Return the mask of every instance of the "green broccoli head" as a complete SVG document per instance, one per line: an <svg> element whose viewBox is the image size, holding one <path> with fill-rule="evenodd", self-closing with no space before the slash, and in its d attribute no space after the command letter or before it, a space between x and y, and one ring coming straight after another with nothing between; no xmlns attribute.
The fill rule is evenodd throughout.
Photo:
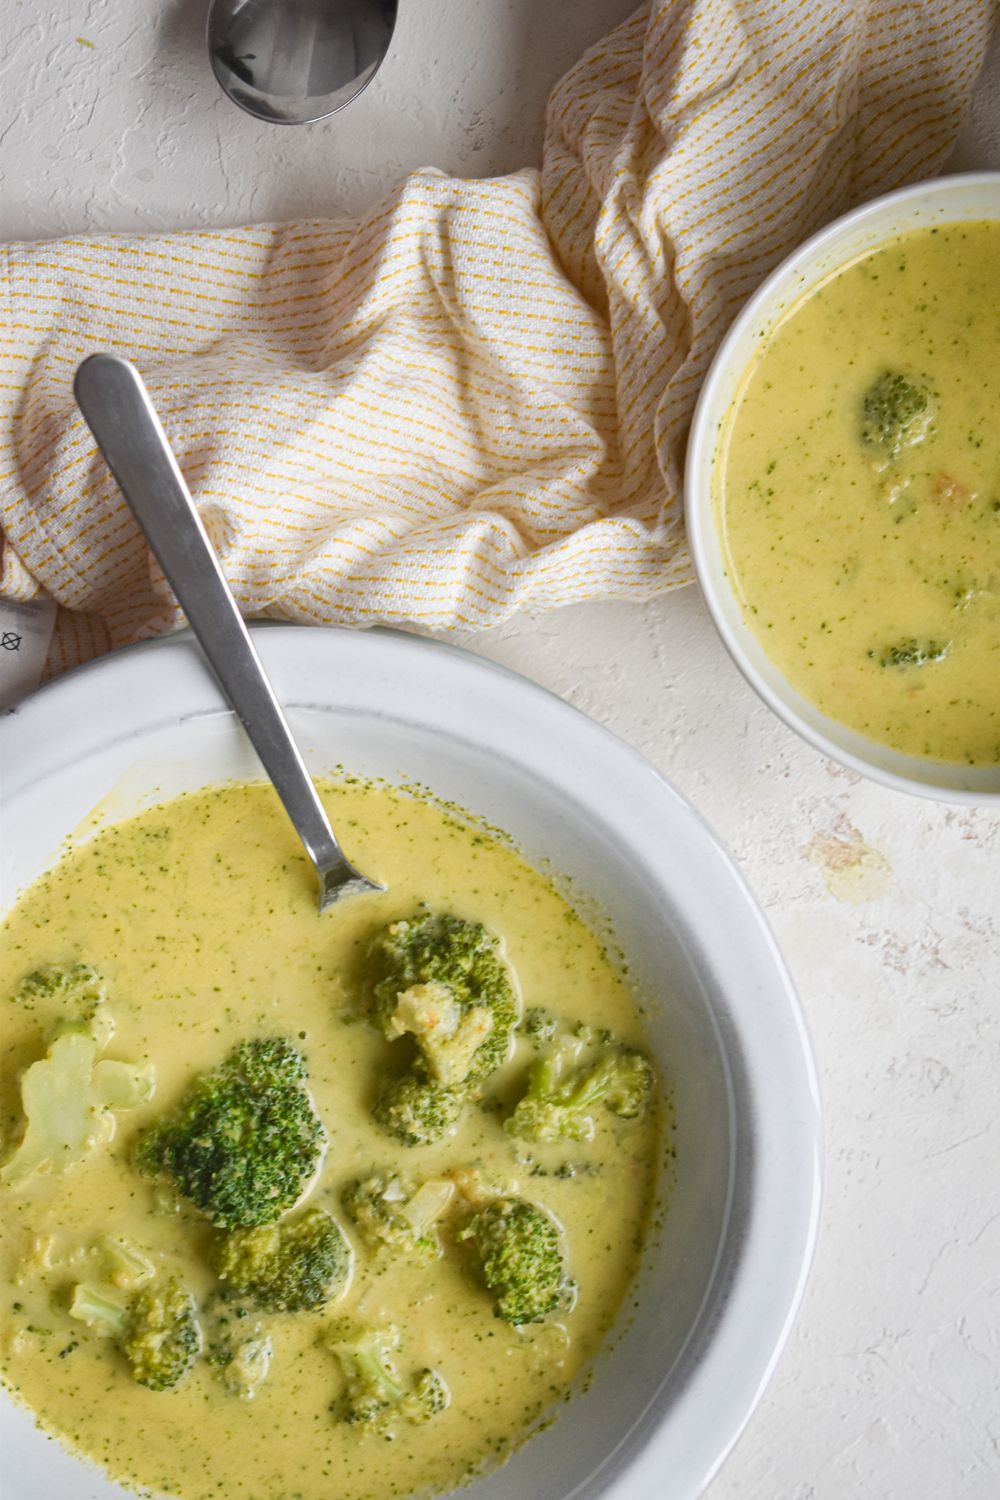
<svg viewBox="0 0 1000 1500"><path fill-rule="evenodd" d="M459 1119L465 1100L465 1091L444 1087L425 1078L415 1071L390 1082L378 1097L373 1108L374 1120L389 1134L409 1147L434 1143L451 1130Z"/></svg>
<svg viewBox="0 0 1000 1500"><path fill-rule="evenodd" d="M305 1062L292 1043L279 1037L241 1042L218 1068L195 1079L173 1114L153 1128L139 1141L138 1166L145 1175L164 1174L177 1190L220 1228L250 1228L274 1222L298 1201L318 1169L326 1144L326 1133L315 1112L307 1086Z"/></svg>
<svg viewBox="0 0 1000 1500"><path fill-rule="evenodd" d="M124 1337L128 1324L128 1310L126 1301L112 1291L92 1283L83 1282L75 1285L69 1307L69 1315L82 1322L99 1336L113 1338L117 1341Z"/></svg>
<svg viewBox="0 0 1000 1500"><path fill-rule="evenodd" d="M410 918L391 922L375 938L370 949L368 974L372 1016L389 1040L410 1033L415 1038L428 1078L449 1088L478 1082L495 1070L507 1057L520 1008L511 972L501 955L499 940L481 924L447 914L420 912Z"/></svg>
<svg viewBox="0 0 1000 1500"><path fill-rule="evenodd" d="M450 1205L455 1193L455 1184L447 1180L431 1180L417 1187L397 1174L377 1173L348 1185L342 1196L344 1208L368 1246L374 1249L385 1246L408 1255L435 1257L442 1252L435 1225Z"/></svg>
<svg viewBox="0 0 1000 1500"><path fill-rule="evenodd" d="M172 1278L143 1288L131 1299L128 1311L128 1324L121 1346L138 1383L156 1391L172 1388L187 1374L201 1353L202 1339L194 1297L177 1280Z"/></svg>
<svg viewBox="0 0 1000 1500"><path fill-rule="evenodd" d="M225 1286L256 1307L272 1311L314 1310L322 1307L343 1289L351 1270L351 1251L342 1230L329 1213L315 1206L293 1220L233 1231L217 1238L212 1250L212 1266Z"/></svg>
<svg viewBox="0 0 1000 1500"><path fill-rule="evenodd" d="M261 1322L254 1318L249 1308L226 1297L216 1297L208 1306L206 1328L206 1362L229 1393L245 1401L254 1399L269 1373L273 1350L272 1337Z"/></svg>
<svg viewBox="0 0 1000 1500"><path fill-rule="evenodd" d="M541 1046L551 1041L555 1035L558 1025L556 1017L544 1007L534 1006L526 1010L521 1026L521 1033L537 1047Z"/></svg>
<svg viewBox="0 0 1000 1500"><path fill-rule="evenodd" d="M135 1242L125 1236L105 1235L99 1239L96 1248L108 1280L112 1285L127 1290L132 1290L152 1280L156 1273L156 1265L150 1255Z"/></svg>
<svg viewBox="0 0 1000 1500"><path fill-rule="evenodd" d="M517 1138L539 1142L552 1142L562 1138L588 1141L595 1133L594 1111L601 1105L621 1118L633 1118L644 1111L652 1094L654 1075L649 1059L633 1049L606 1045L593 1060L578 1064L582 1043L579 1037L561 1037L534 1061L528 1073L528 1089L505 1124L506 1131Z"/></svg>
<svg viewBox="0 0 1000 1500"><path fill-rule="evenodd" d="M865 443L880 450L889 458L895 458L903 447L918 441L923 437L933 414L933 405L929 388L898 372L888 371L880 376L867 391L862 402L862 438Z"/></svg>
<svg viewBox="0 0 1000 1500"><path fill-rule="evenodd" d="M125 1302L100 1287L85 1283L76 1286L69 1312L101 1336L113 1338L128 1362L136 1382L156 1392L173 1388L187 1375L202 1352L202 1335L193 1295L175 1278L169 1277L143 1287Z"/></svg>
<svg viewBox="0 0 1000 1500"><path fill-rule="evenodd" d="M463 1087L476 1074L478 1054L493 1030L494 1013L485 1005L462 1006L445 983L435 982L413 986L398 995L392 1021L397 1036L412 1035L418 1047L424 1071L436 1082L449 1087Z"/></svg>
<svg viewBox="0 0 1000 1500"><path fill-rule="evenodd" d="M448 1388L438 1372L428 1368L417 1371L408 1384L402 1385L392 1358L399 1345L399 1331L394 1327L375 1329L340 1321L329 1329L326 1336L327 1345L339 1360L344 1380L342 1395L334 1410L339 1419L349 1424L385 1431L398 1416L416 1424L422 1424L445 1410L450 1400Z"/></svg>
<svg viewBox="0 0 1000 1500"><path fill-rule="evenodd" d="M919 640L915 638L901 640L884 648L877 656L880 666L904 669L919 667L943 660L950 654L952 642L929 639ZM874 658L877 654L873 651L868 654Z"/></svg>
<svg viewBox="0 0 1000 1500"><path fill-rule="evenodd" d="M539 1321L567 1301L570 1292L559 1230L549 1215L532 1203L513 1197L497 1197L471 1218L457 1238L471 1242L476 1252L484 1282L495 1298L497 1316L514 1325Z"/></svg>
<svg viewBox="0 0 1000 1500"><path fill-rule="evenodd" d="M14 1002L30 1010L41 1004L56 1003L67 1013L88 1021L106 1001L106 985L100 973L90 964L79 962L68 962L40 966L26 976L11 997Z"/></svg>
<svg viewBox="0 0 1000 1500"><path fill-rule="evenodd" d="M0 1182L9 1187L20 1187L35 1171L63 1172L112 1140L116 1128L115 1113L150 1100L156 1081L152 1067L102 1058L101 1053L114 1028L99 1005L89 1019L63 1020L57 1026L46 1055L29 1066L21 1077L21 1101L25 1121L22 1140L0 1170Z"/></svg>

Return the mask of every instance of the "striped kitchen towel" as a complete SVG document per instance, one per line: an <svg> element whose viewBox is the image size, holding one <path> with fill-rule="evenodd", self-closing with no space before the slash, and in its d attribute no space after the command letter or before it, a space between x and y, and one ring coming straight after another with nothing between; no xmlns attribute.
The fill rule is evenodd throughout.
<svg viewBox="0 0 1000 1500"><path fill-rule="evenodd" d="M542 168L491 181L460 181L429 169L413 174L359 222L317 221L215 232L69 239L0 251L0 593L19 601L48 596L59 603L50 671L175 626L180 615L73 404L70 379L79 360L98 348L123 352L140 366L244 612L298 621L413 624L435 630L492 626L523 606L538 610L601 597L640 600L690 578L678 499L687 424L707 364L734 312L771 267L810 232L855 202L933 172L946 160L984 53L994 0L667 0L647 6L582 59L553 92Z"/></svg>

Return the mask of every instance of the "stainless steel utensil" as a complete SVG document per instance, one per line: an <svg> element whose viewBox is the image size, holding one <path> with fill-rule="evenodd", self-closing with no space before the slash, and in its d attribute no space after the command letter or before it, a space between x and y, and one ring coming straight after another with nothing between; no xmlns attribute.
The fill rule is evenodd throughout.
<svg viewBox="0 0 1000 1500"><path fill-rule="evenodd" d="M74 381L75 398L126 500L141 527L228 700L239 717L319 876L319 902L321 911L345 895L385 889L353 868L340 848L234 600L139 372L125 359L97 353L80 364Z"/></svg>
<svg viewBox="0 0 1000 1500"><path fill-rule="evenodd" d="M386 56L395 24L397 0L212 0L208 18L208 48L213 70L222 88L236 104L261 120L295 125L321 119L344 107L366 87Z"/></svg>

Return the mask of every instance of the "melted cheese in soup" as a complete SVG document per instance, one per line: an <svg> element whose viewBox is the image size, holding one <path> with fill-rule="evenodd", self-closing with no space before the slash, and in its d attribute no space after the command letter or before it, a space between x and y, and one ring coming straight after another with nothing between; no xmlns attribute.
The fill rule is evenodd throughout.
<svg viewBox="0 0 1000 1500"><path fill-rule="evenodd" d="M634 999L594 934L549 883L504 840L430 802L364 783L325 786L322 795L353 859L386 882L386 894L355 898L318 917L310 873L270 787L232 786L190 795L100 832L65 857L21 897L3 926L0 992L6 998L28 970L50 961L85 960L105 975L116 1028L109 1055L154 1064L157 1090L152 1102L120 1115L112 1144L64 1173L37 1173L21 1190L0 1189L0 1357L4 1382L50 1432L125 1484L192 1500L377 1500L450 1487L508 1455L573 1381L607 1335L636 1268L657 1172L658 1111L627 1121L601 1110L594 1140L531 1149L534 1165L501 1126L532 1054L526 1041L489 1084L484 1107L470 1106L455 1134L431 1146L407 1148L375 1127L369 1109L391 1045L357 1014L356 970L374 929L422 903L482 922L502 936L525 1001L642 1045L642 1024ZM355 1252L354 1276L339 1303L325 1313L276 1315L272 1369L252 1402L233 1397L204 1362L173 1390L156 1393L136 1384L115 1348L67 1316L68 1289L88 1248L108 1232L128 1237L180 1272L201 1300L214 1286L203 1256L208 1228L190 1211L166 1212L155 1185L135 1174L131 1153L137 1133L175 1103L196 1073L219 1062L243 1037L277 1034L293 1038L308 1064L310 1088L330 1136L323 1170L309 1200L327 1206L346 1228ZM466 1166L546 1207L562 1225L578 1296L572 1310L517 1329L498 1319L462 1245L449 1241L440 1259L398 1262L361 1245L339 1206L344 1184L379 1167L421 1179ZM388 1441L337 1422L333 1410L342 1376L319 1336L331 1312L401 1329L400 1371L431 1365L444 1375L453 1397L447 1412ZM5 1158L19 1135L18 1074L44 1050L55 1015L13 1006L3 998L2 1088Z"/></svg>

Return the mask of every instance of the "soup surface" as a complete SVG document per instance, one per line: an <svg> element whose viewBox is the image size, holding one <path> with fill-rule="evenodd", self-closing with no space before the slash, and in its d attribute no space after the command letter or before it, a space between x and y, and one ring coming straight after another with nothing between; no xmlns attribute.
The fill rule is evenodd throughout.
<svg viewBox="0 0 1000 1500"><path fill-rule="evenodd" d="M991 765L1000 761L1000 223L977 222L912 232L864 256L832 276L790 311L764 341L750 368L723 434L716 500L728 567L747 621L787 680L822 710L868 737L904 752L951 762Z"/></svg>
<svg viewBox="0 0 1000 1500"><path fill-rule="evenodd" d="M3 925L1 958L3 1160L22 1133L18 1077L44 1051L59 1016L56 1001L25 1007L6 998L38 964L84 960L104 975L115 1028L106 1055L153 1065L153 1100L117 1114L113 1140L64 1172L37 1171L20 1188L0 1187L0 1360L4 1382L47 1429L125 1484L194 1500L351 1500L444 1490L506 1456L560 1396L608 1333L636 1267L658 1169L659 1125L656 1103L635 1119L597 1108L593 1138L527 1146L502 1128L539 1046L523 1036L451 1134L432 1145L402 1146L372 1121L372 1098L406 1042L388 1042L363 1015L357 976L374 931L422 904L485 924L502 938L526 1007L543 1007L565 1025L607 1028L623 1043L642 1045L642 1022L635 1001L597 937L563 899L505 840L432 802L347 780L323 787L323 798L353 860L386 883L387 893L356 897L318 917L311 874L269 786L233 786L192 794L105 829L71 851L21 897ZM307 1201L334 1213L353 1246L353 1270L347 1289L325 1311L273 1314L271 1368L252 1400L234 1396L204 1359L173 1389L155 1392L137 1383L114 1345L68 1315L69 1295L108 1233L123 1237L180 1274L202 1305L216 1286L203 1254L210 1226L134 1168L136 1138L176 1103L197 1072L216 1066L243 1038L289 1036L305 1058L312 1095L330 1139L322 1169ZM402 1171L417 1182L469 1167L493 1188L543 1206L562 1227L576 1298L542 1321L515 1326L501 1320L459 1234L441 1232L442 1255L409 1259L364 1243L342 1209L344 1185L375 1170ZM345 1375L321 1335L332 1318L400 1332L393 1360L401 1382L423 1366L438 1371L452 1394L449 1407L424 1425L401 1421L389 1434L336 1420Z"/></svg>

